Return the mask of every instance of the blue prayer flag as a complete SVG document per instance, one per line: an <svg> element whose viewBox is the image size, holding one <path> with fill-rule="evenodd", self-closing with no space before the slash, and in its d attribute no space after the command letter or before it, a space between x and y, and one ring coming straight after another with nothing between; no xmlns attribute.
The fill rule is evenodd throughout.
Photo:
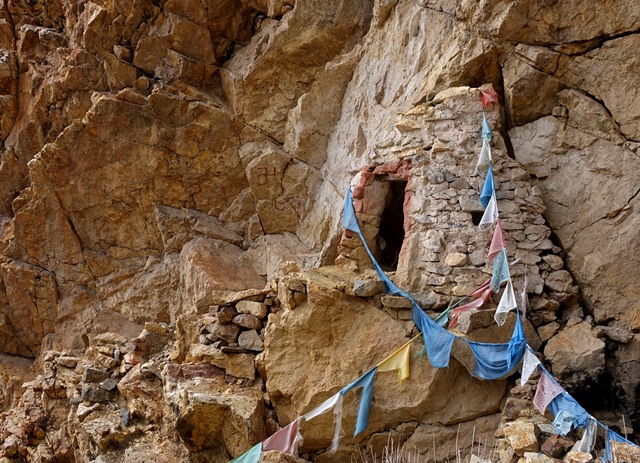
<svg viewBox="0 0 640 463"><path fill-rule="evenodd" d="M346 194L344 206L343 211L343 224L344 228L357 233L360 233L360 229L355 212L352 199L351 188L349 187Z"/></svg>
<svg viewBox="0 0 640 463"><path fill-rule="evenodd" d="M490 285L491 288L494 293L498 293L502 284L510 279L510 272L507 259L506 250L503 248L496 256L493 265L493 270Z"/></svg>
<svg viewBox="0 0 640 463"><path fill-rule="evenodd" d="M563 390L560 394L551 401L548 408L556 418L562 411L565 418L569 416L573 417L571 425L573 429L578 428L586 428L589 424L591 416L573 397ZM557 383L553 377L549 375L552 380ZM559 427L563 423L557 422ZM558 429L563 431L565 429Z"/></svg>
<svg viewBox="0 0 640 463"><path fill-rule="evenodd" d="M512 336L509 342L500 344L475 342L465 340L473 351L476 363L473 374L481 379L490 380L497 379L506 375L516 367L522 358L527 345L519 315L517 316L516 322Z"/></svg>
<svg viewBox="0 0 640 463"><path fill-rule="evenodd" d="M360 400L354 437L367 428L371 401L373 390L373 381L378 367L375 367L341 390L340 394L344 395L351 390L355 388L362 388L361 396Z"/></svg>
<svg viewBox="0 0 640 463"><path fill-rule="evenodd" d="M413 301L410 295L403 291L394 284L381 268L367 244L367 243L358 223L352 201L351 189L349 188L346 193L345 202L343 210L343 226L348 229L358 234L373 264L378 276L385 286L387 293L394 295L399 295L407 298Z"/></svg>
<svg viewBox="0 0 640 463"><path fill-rule="evenodd" d="M482 138L486 140L487 140L487 142L491 141L492 137L492 133L489 126L486 115L483 111L482 132Z"/></svg>
<svg viewBox="0 0 640 463"><path fill-rule="evenodd" d="M492 195L495 191L493 178L492 165L490 165L485 180L481 193L480 197L480 201L483 207L486 209L488 205Z"/></svg>
<svg viewBox="0 0 640 463"><path fill-rule="evenodd" d="M262 451L262 442L260 442L243 454L234 459L229 463L256 463L259 461Z"/></svg>
<svg viewBox="0 0 640 463"><path fill-rule="evenodd" d="M449 364L450 355L455 336L444 328L439 325L428 317L417 304L413 302L412 314L413 320L422 333L426 351L431 365L436 368L446 368Z"/></svg>

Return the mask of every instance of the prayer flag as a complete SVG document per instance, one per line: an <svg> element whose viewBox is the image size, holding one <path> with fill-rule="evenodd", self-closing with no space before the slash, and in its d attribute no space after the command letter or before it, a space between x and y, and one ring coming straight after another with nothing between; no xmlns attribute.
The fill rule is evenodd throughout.
<svg viewBox="0 0 640 463"><path fill-rule="evenodd" d="M527 345L521 322L520 317L516 317L516 322L512 336L508 343L490 343L476 342L464 340L469 346L473 352L475 360L474 375L482 379L489 380L497 379L506 375L515 368L522 358Z"/></svg>
<svg viewBox="0 0 640 463"><path fill-rule="evenodd" d="M476 298L484 294L486 290L490 287L490 279L488 279L479 287L471 293L470 292L469 297L474 298Z"/></svg>
<svg viewBox="0 0 640 463"><path fill-rule="evenodd" d="M478 160L476 166L476 173L479 175L486 175L492 162L492 155L490 145L488 141L483 138L482 146Z"/></svg>
<svg viewBox="0 0 640 463"><path fill-rule="evenodd" d="M591 417L589 421L589 425L587 426L581 439L574 448L575 449L580 452L591 453L594 449L597 432L598 423L595 419Z"/></svg>
<svg viewBox="0 0 640 463"><path fill-rule="evenodd" d="M575 418L570 411L566 410L561 410L554 418L552 425L557 433L564 436L570 432Z"/></svg>
<svg viewBox="0 0 640 463"><path fill-rule="evenodd" d="M483 207L486 209L492 196L495 192L493 177L492 167L490 164L481 193L480 197L480 201Z"/></svg>
<svg viewBox="0 0 640 463"><path fill-rule="evenodd" d="M450 358L451 350L455 337L454 335L428 317L416 303L412 303L412 317L414 322L422 332L426 352L432 366L436 368L444 368L448 367Z"/></svg>
<svg viewBox="0 0 640 463"><path fill-rule="evenodd" d="M563 388L557 384L554 380L550 378L547 372L544 370L539 380L533 402L535 407L543 415L547 407L557 396L563 392Z"/></svg>
<svg viewBox="0 0 640 463"><path fill-rule="evenodd" d="M331 445L329 451L331 453L335 453L339 445L340 439L344 434L342 427L342 415L344 396L341 391L337 394L338 398L333 409L334 419L334 434Z"/></svg>
<svg viewBox="0 0 640 463"><path fill-rule="evenodd" d="M398 377L400 381L407 379L410 375L410 352L411 344L410 342L399 349L389 357L378 364L377 369L379 371L391 371L398 370Z"/></svg>
<svg viewBox="0 0 640 463"><path fill-rule="evenodd" d="M510 279L510 273L508 264L507 259L506 250L502 249L497 255L493 263L493 269L491 281L490 285L493 292L498 293L502 284Z"/></svg>
<svg viewBox="0 0 640 463"><path fill-rule="evenodd" d="M580 406L578 402L558 385L552 378L551 381L563 391L554 398L548 406L549 409L554 416L556 416L562 411L566 411L565 417L570 415L573 417L572 426L574 428L579 428L588 426L591 416L584 408Z"/></svg>
<svg viewBox="0 0 640 463"><path fill-rule="evenodd" d="M321 403L320 405L308 412L303 416L306 421L308 421L318 416L335 407L338 401L341 397L339 392L333 396Z"/></svg>
<svg viewBox="0 0 640 463"><path fill-rule="evenodd" d="M296 456L298 455L298 445L302 437L299 432L299 427L301 418L299 418L284 427L262 442L262 451L276 450Z"/></svg>
<svg viewBox="0 0 640 463"><path fill-rule="evenodd" d="M377 368L375 367L352 383L341 390L340 393L343 397L346 393L355 388L362 388L361 396L360 400L354 437L367 428L368 420L373 389L373 383Z"/></svg>
<svg viewBox="0 0 640 463"><path fill-rule="evenodd" d="M528 279L527 274L525 271L523 287L521 295L521 308L523 316L524 317L526 317L527 310L528 304L528 297L527 293Z"/></svg>
<svg viewBox="0 0 640 463"><path fill-rule="evenodd" d="M506 322L507 313L512 310L517 308L517 306L511 278L507 282L498 306L494 315L494 319L498 325L502 325Z"/></svg>
<svg viewBox="0 0 640 463"><path fill-rule="evenodd" d="M497 202L495 192L491 196L491 198L487 206L478 226L480 230L484 230L490 226L499 219Z"/></svg>
<svg viewBox="0 0 640 463"><path fill-rule="evenodd" d="M356 233L360 234L360 228L358 224L357 219L353 205L352 197L351 188L349 187L346 194L345 199L343 210L343 226L347 229Z"/></svg>
<svg viewBox="0 0 640 463"><path fill-rule="evenodd" d="M480 87L479 90L481 93L483 109L484 108L493 102L499 103L499 98L491 83Z"/></svg>
<svg viewBox="0 0 640 463"><path fill-rule="evenodd" d="M540 361L530 348L527 348L523 358L523 362L521 378L520 383L522 387L529 379L533 373L537 368L540 364Z"/></svg>
<svg viewBox="0 0 640 463"><path fill-rule="evenodd" d="M486 113L483 112L482 131L482 138L488 142L490 142L492 138L492 133L487 120Z"/></svg>
<svg viewBox="0 0 640 463"><path fill-rule="evenodd" d="M451 317L450 328L454 328L457 324L458 319L461 314L467 311L472 311L474 312L480 309L486 302L489 298L493 292L489 285L488 281L483 291L476 299L469 303L452 310L451 313Z"/></svg>
<svg viewBox="0 0 640 463"><path fill-rule="evenodd" d="M500 219L498 219L496 225L493 235L489 250L488 257L489 262L492 262L496 256L502 249L506 249L506 244L503 233Z"/></svg>

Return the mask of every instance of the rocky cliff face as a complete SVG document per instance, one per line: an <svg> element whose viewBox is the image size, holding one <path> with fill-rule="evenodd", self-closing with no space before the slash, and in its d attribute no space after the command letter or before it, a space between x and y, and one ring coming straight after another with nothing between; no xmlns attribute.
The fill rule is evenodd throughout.
<svg viewBox="0 0 640 463"><path fill-rule="evenodd" d="M516 287L528 294L526 334L552 371L592 414L615 426L623 413L628 427L640 427L637 391L640 371L640 292L635 281L640 260L639 205L640 178L639 9L634 0L613 0L596 8L586 0L559 2L411 0L40 1L4 0L0 9L0 377L2 461L65 462L228 461L336 392L416 332L403 301L380 295L361 244L340 227L342 202L351 181L365 235L398 284L415 295L425 309L437 313L481 284L490 272L485 257L491 236L475 227L482 210L477 198L483 181L474 170L481 143L482 107L477 87L492 82L501 100L486 110L494 135L492 146L499 205ZM464 353L456 353L449 370L437 370L420 361L399 397L391 377L377 390L369 428L357 440L346 439L336 455L325 452L333 434L329 416L303 426L303 456L328 463L347 459L360 444L380 449L390 436L440 460L481 445L502 448L505 461L515 454L506 421L531 415L526 388L509 391L509 380L485 382L469 377ZM482 341L508 337L509 328L492 326L483 312L459 320L458 333ZM347 430L355 419L345 406Z"/></svg>

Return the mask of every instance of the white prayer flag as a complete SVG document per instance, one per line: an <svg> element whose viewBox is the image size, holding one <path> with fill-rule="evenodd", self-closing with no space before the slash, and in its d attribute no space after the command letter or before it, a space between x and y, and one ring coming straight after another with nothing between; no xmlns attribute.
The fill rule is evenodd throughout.
<svg viewBox="0 0 640 463"><path fill-rule="evenodd" d="M523 387L540 364L540 362L535 354L527 347L523 358L523 362L521 378L520 383Z"/></svg>
<svg viewBox="0 0 640 463"><path fill-rule="evenodd" d="M310 411L304 415L305 420L308 421L320 415L333 408L342 396L339 392L333 396L323 402L317 407Z"/></svg>
<svg viewBox="0 0 640 463"><path fill-rule="evenodd" d="M495 313L494 318L498 325L502 325L505 323L508 312L518 307L517 305L511 278L507 282L498 306Z"/></svg>
<svg viewBox="0 0 640 463"><path fill-rule="evenodd" d="M485 177L492 162L492 157L490 145L489 141L487 139L483 138L482 146L476 167L476 173Z"/></svg>
<svg viewBox="0 0 640 463"><path fill-rule="evenodd" d="M478 226L481 231L489 227L495 222L497 221L499 217L496 197L494 192L485 210L480 222Z"/></svg>

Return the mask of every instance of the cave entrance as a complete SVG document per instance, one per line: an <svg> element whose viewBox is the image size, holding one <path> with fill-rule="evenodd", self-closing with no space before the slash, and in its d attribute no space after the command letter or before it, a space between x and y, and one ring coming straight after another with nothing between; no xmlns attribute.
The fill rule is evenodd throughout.
<svg viewBox="0 0 640 463"><path fill-rule="evenodd" d="M378 243L381 250L380 263L383 268L388 271L393 271L397 269L399 257L405 235L404 230L404 210L405 192L407 184L407 180L394 180L389 180L389 192L384 210L381 216Z"/></svg>

